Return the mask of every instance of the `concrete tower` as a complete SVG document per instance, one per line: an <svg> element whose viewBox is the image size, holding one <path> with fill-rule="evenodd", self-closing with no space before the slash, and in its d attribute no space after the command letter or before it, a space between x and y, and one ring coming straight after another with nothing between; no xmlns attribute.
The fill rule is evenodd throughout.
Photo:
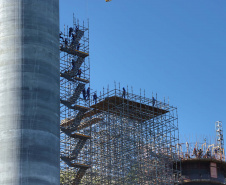
<svg viewBox="0 0 226 185"><path fill-rule="evenodd" d="M0 3L0 185L59 185L60 161L59 162L60 149L59 133L60 105L59 96L60 92L59 87L59 46L58 42L59 30L59 0L1 0Z"/></svg>

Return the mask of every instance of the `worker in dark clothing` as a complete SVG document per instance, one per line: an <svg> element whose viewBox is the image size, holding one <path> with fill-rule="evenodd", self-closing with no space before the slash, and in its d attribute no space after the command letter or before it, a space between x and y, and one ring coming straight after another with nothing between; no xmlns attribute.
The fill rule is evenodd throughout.
<svg viewBox="0 0 226 185"><path fill-rule="evenodd" d="M152 99L152 106L155 106L156 100L153 96Z"/></svg>
<svg viewBox="0 0 226 185"><path fill-rule="evenodd" d="M73 28L71 26L69 29L69 36L70 38L73 31Z"/></svg>
<svg viewBox="0 0 226 185"><path fill-rule="evenodd" d="M79 50L80 46L80 42L79 44L78 42L77 47L76 49Z"/></svg>
<svg viewBox="0 0 226 185"><path fill-rule="evenodd" d="M198 158L201 158L202 156L202 149L200 148L198 152Z"/></svg>
<svg viewBox="0 0 226 185"><path fill-rule="evenodd" d="M77 73L77 75L80 79L81 77L81 72L82 74L81 68L80 68Z"/></svg>
<svg viewBox="0 0 226 185"><path fill-rule="evenodd" d="M93 100L96 105L97 102L97 98L96 91L93 96Z"/></svg>
<svg viewBox="0 0 226 185"><path fill-rule="evenodd" d="M206 154L206 157L209 158L211 157L211 153L208 147Z"/></svg>
<svg viewBox="0 0 226 185"><path fill-rule="evenodd" d="M87 98L89 101L90 97L90 87L88 87L87 90Z"/></svg>
<svg viewBox="0 0 226 185"><path fill-rule="evenodd" d="M123 92L122 96L124 99L126 95L126 91L124 87L123 88Z"/></svg>
<svg viewBox="0 0 226 185"><path fill-rule="evenodd" d="M82 92L83 96L83 99L86 100L86 92L85 87Z"/></svg>

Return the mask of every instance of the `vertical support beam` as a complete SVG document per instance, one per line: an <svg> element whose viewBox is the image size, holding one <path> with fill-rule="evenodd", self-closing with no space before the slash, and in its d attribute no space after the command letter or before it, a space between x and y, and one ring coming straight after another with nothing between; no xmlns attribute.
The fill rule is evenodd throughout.
<svg viewBox="0 0 226 185"><path fill-rule="evenodd" d="M59 107L60 102L59 97L60 92L59 79L59 0L1 0L0 7L0 44L0 103L0 167L0 185L36 185L40 184L45 185L60 184L59 180L60 168L59 154L60 150L59 131L60 116Z"/></svg>

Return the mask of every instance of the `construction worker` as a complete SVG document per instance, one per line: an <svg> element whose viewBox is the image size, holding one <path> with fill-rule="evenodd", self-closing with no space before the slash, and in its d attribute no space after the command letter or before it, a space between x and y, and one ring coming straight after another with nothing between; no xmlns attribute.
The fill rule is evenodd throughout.
<svg viewBox="0 0 226 185"><path fill-rule="evenodd" d="M71 26L69 29L69 37L71 37L73 30L73 28Z"/></svg>
<svg viewBox="0 0 226 185"><path fill-rule="evenodd" d="M192 156L196 155L194 156L197 157L197 151L195 147L193 150L193 152Z"/></svg>
<svg viewBox="0 0 226 185"><path fill-rule="evenodd" d="M155 106L156 100L153 96L152 99L152 105Z"/></svg>
<svg viewBox="0 0 226 185"><path fill-rule="evenodd" d="M82 92L83 96L83 99L86 100L86 92L85 87Z"/></svg>
<svg viewBox="0 0 226 185"><path fill-rule="evenodd" d="M81 78L81 74L82 72L81 68L80 68L77 73L77 75L80 79Z"/></svg>
<svg viewBox="0 0 226 185"><path fill-rule="evenodd" d="M211 153L209 149L209 147L206 152L206 157L209 158L211 157Z"/></svg>
<svg viewBox="0 0 226 185"><path fill-rule="evenodd" d="M124 87L123 88L123 92L122 96L124 99L126 95L126 91Z"/></svg>
<svg viewBox="0 0 226 185"><path fill-rule="evenodd" d="M201 158L202 156L202 149L200 148L198 152L198 158Z"/></svg>
<svg viewBox="0 0 226 185"><path fill-rule="evenodd" d="M96 105L97 102L97 96L96 91L93 96L93 100Z"/></svg>
<svg viewBox="0 0 226 185"><path fill-rule="evenodd" d="M90 98L90 87L87 88L87 94L86 92L87 96L88 101Z"/></svg>

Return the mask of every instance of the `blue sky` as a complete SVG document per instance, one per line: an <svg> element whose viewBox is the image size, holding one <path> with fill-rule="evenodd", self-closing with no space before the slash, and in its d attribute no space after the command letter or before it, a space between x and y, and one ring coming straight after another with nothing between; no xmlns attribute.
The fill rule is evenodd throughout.
<svg viewBox="0 0 226 185"><path fill-rule="evenodd" d="M145 89L145 95L151 97L152 92L158 94L158 100L162 100L169 97L170 104L178 108L178 112L180 136L181 141L185 139L195 140L197 136L200 142L206 136L212 137L215 136L215 121L219 120L226 124L226 71L226 35L226 1L222 0L217 1L215 0L113 0L107 4L104 0L60 0L60 17L61 29L65 23L67 25L72 25L72 17L73 13L81 20L87 20L89 17L90 39L91 86L91 88L101 92L103 87L108 85L113 88L115 81L123 86L132 86L135 93L138 94ZM223 126L225 132L226 134L226 127Z"/></svg>

